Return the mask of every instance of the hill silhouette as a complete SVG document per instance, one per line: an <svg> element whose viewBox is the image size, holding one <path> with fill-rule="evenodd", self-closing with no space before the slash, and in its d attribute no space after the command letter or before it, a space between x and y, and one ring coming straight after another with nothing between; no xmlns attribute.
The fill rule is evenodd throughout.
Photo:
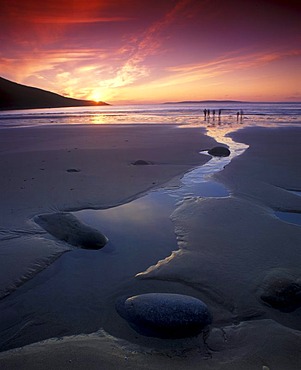
<svg viewBox="0 0 301 370"><path fill-rule="evenodd" d="M199 104L216 103L229 103L242 104L249 103L251 102L233 100L204 100L196 101L192 100L194 101L182 101L166 102L163 104Z"/></svg>
<svg viewBox="0 0 301 370"><path fill-rule="evenodd" d="M110 105L104 102L97 102L86 100L81 100L65 97L55 93L40 89L19 84L0 77L0 110L19 109L47 108L68 107L82 106L103 105Z"/></svg>

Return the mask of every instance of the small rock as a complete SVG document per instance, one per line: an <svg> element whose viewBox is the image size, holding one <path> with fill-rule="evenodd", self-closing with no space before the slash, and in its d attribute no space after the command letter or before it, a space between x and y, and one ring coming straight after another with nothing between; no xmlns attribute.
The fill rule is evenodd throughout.
<svg viewBox="0 0 301 370"><path fill-rule="evenodd" d="M65 170L70 173L74 173L79 172L81 171L78 169L73 168Z"/></svg>
<svg viewBox="0 0 301 370"><path fill-rule="evenodd" d="M230 155L230 150L226 147L220 146L218 146L213 148L209 150L208 149L208 154L209 154L213 156L222 157L226 157Z"/></svg>
<svg viewBox="0 0 301 370"><path fill-rule="evenodd" d="M149 165L153 164L153 163L149 161L143 160L139 159L141 160L137 160L131 164L135 165Z"/></svg>
<svg viewBox="0 0 301 370"><path fill-rule="evenodd" d="M143 335L161 338L182 338L196 336L212 321L211 315L205 303L198 299L193 297L179 294L159 293L150 293L126 298L121 298L116 303L116 309L120 316L124 318L134 330Z"/></svg>

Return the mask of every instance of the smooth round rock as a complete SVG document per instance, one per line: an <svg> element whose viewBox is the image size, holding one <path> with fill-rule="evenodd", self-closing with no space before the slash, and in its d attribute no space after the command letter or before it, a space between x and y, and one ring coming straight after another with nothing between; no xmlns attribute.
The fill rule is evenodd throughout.
<svg viewBox="0 0 301 370"><path fill-rule="evenodd" d="M226 147L220 146L218 146L213 148L209 150L208 149L208 154L209 154L213 156L222 157L226 157L230 155L230 150Z"/></svg>
<svg viewBox="0 0 301 370"><path fill-rule="evenodd" d="M283 312L291 312L295 310L301 306L301 279L296 276L288 271L275 269L267 274L267 275L263 280L258 293L260 298L264 303L273 308L279 310Z"/></svg>
<svg viewBox="0 0 301 370"><path fill-rule="evenodd" d="M143 335L161 338L182 338L196 336L208 325L212 322L212 318L207 306L199 299L189 296L177 294L161 293L150 293L121 299L116 302L116 309L120 316L124 318L134 330Z"/></svg>

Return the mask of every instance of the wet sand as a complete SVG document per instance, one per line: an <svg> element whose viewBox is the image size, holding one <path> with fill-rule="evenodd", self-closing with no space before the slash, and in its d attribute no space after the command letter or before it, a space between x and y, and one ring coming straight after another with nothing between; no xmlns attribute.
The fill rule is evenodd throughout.
<svg viewBox="0 0 301 370"><path fill-rule="evenodd" d="M201 129L187 129L179 130L174 127L128 126L92 126L88 127L79 126L43 127L1 130L1 160L0 164L2 197L0 223L1 251L5 258L1 259L1 270L0 297L4 296L49 264L64 252L70 250L70 246L44 239L45 232L32 221L38 214L94 208L106 208L117 205L138 197L153 188L159 187L173 179L176 184L178 178L191 168L209 160L208 156L200 155L199 151L214 144L213 140L201 134ZM132 162L139 159L152 161L155 165L147 166L133 166Z"/></svg>
<svg viewBox="0 0 301 370"><path fill-rule="evenodd" d="M301 227L278 220L273 211L301 212L301 177L298 171L300 153L300 128L246 128L230 135L234 140L248 144L250 148L213 177L227 186L231 195L225 198L191 198L184 201L171 216L176 232L179 250L169 258L139 274L130 281L132 292L136 294L154 291L160 291L192 295L205 301L213 315L213 322L208 336L182 340L161 340L138 335L114 311L114 299L129 288L124 283L110 299L101 322L105 330L97 333L41 342L0 354L0 364L3 369L74 368L142 368L265 369L299 369L301 364L301 308L287 311L266 305L260 298L269 278L276 282L289 277L297 284L301 277L300 268ZM48 239L30 219L40 213L72 210L92 207L105 208L139 196L152 188L168 183L174 185L185 171L208 160L207 156L200 156L199 151L215 145L213 140L203 135L200 129L178 129L174 127L73 127L3 130L1 137L2 173L8 173L2 179L5 196L1 214L1 243L8 257L3 263L6 268L2 281L3 295L11 291L70 248L52 239ZM140 159L151 161L153 166L132 166L132 162ZM76 168L78 172L68 171Z"/></svg>

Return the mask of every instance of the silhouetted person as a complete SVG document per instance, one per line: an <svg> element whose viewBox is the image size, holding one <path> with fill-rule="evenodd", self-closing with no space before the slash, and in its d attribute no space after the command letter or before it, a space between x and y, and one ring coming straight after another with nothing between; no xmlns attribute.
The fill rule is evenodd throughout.
<svg viewBox="0 0 301 370"><path fill-rule="evenodd" d="M242 124L243 118L243 112L241 109L240 114L240 121Z"/></svg>
<svg viewBox="0 0 301 370"><path fill-rule="evenodd" d="M210 116L210 109L208 109L207 113L208 115L208 119Z"/></svg>
<svg viewBox="0 0 301 370"><path fill-rule="evenodd" d="M204 112L204 118L206 121L207 115L207 109L204 109L203 114Z"/></svg>
<svg viewBox="0 0 301 370"><path fill-rule="evenodd" d="M239 119L239 114L240 116L239 110L236 115L237 115L237 122Z"/></svg>
<svg viewBox="0 0 301 370"><path fill-rule="evenodd" d="M213 112L213 119L215 119L215 110L213 110L212 114Z"/></svg>

